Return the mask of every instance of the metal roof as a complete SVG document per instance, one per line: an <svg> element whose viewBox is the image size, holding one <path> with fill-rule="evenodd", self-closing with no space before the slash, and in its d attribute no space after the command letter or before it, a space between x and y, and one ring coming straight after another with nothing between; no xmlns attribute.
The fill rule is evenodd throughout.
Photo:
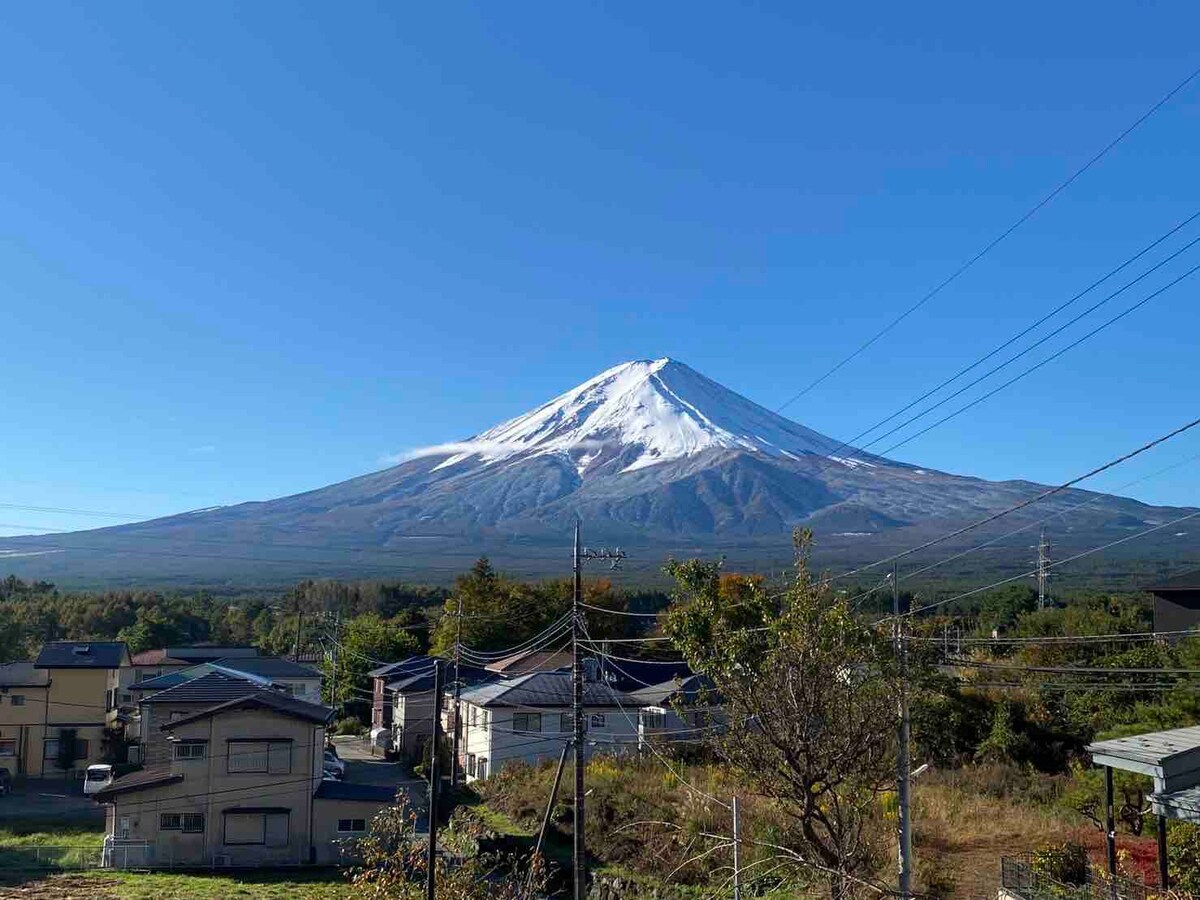
<svg viewBox="0 0 1200 900"><path fill-rule="evenodd" d="M1173 792L1154 793L1150 795L1153 811L1157 815L1194 822L1200 822L1200 785Z"/></svg>
<svg viewBox="0 0 1200 900"><path fill-rule="evenodd" d="M180 774L172 774L169 769L146 769L123 776L115 780L105 788L93 795L93 799L98 802L108 802L113 796L124 793L138 791L158 786L180 782L184 780L184 776Z"/></svg>
<svg viewBox="0 0 1200 900"><path fill-rule="evenodd" d="M327 779L322 781L313 795L317 799L343 800L356 801L370 801L382 803L391 803L395 800L397 788L381 785L349 783Z"/></svg>
<svg viewBox="0 0 1200 900"><path fill-rule="evenodd" d="M125 642L88 641L57 641L44 643L33 665L37 668L90 668L113 669L119 668L127 659L127 648Z"/></svg>
<svg viewBox="0 0 1200 900"><path fill-rule="evenodd" d="M1193 592L1200 591L1200 568L1164 580L1155 584L1147 586L1142 590L1153 593L1181 591Z"/></svg>
<svg viewBox="0 0 1200 900"><path fill-rule="evenodd" d="M571 664L572 658L570 652L563 650L552 651L538 650L528 650L508 656L487 665L488 670L501 674L506 674L515 669L529 670L554 668Z"/></svg>
<svg viewBox="0 0 1200 900"><path fill-rule="evenodd" d="M49 673L43 670L37 670L32 662L15 662L0 666L0 687L46 687L49 683Z"/></svg>
<svg viewBox="0 0 1200 900"><path fill-rule="evenodd" d="M573 693L572 674L567 671L537 672L507 680L484 685L461 692L461 700L477 706L542 707L567 707L571 705ZM584 705L614 707L627 700L605 683L591 681L584 683Z"/></svg>
<svg viewBox="0 0 1200 900"><path fill-rule="evenodd" d="M1200 784L1200 725L1095 742L1086 748L1092 755L1094 764L1150 775L1155 779L1155 793L1175 792Z"/></svg>
<svg viewBox="0 0 1200 900"><path fill-rule="evenodd" d="M371 670L367 674L371 678L402 674L411 670L414 671L423 667L432 665L432 658L427 656L412 656L400 661L384 664Z"/></svg>
<svg viewBox="0 0 1200 900"><path fill-rule="evenodd" d="M283 658L270 656L248 658L226 657L213 661L211 665L268 678L321 678L321 673L315 669Z"/></svg>
<svg viewBox="0 0 1200 900"><path fill-rule="evenodd" d="M426 691L432 689L435 675L431 672L411 675L403 675L386 683L387 690L401 694ZM462 665L458 667L458 677L465 687L471 687L500 678L496 673L472 666ZM448 690L453 687L455 668L447 664L443 669L443 678Z"/></svg>
<svg viewBox="0 0 1200 900"><path fill-rule="evenodd" d="M161 725L161 730L167 731L191 722L215 716L227 712L253 708L269 710L285 716L319 724L326 724L332 719L334 712L333 708L293 698L275 691L259 689L254 693L224 702Z"/></svg>

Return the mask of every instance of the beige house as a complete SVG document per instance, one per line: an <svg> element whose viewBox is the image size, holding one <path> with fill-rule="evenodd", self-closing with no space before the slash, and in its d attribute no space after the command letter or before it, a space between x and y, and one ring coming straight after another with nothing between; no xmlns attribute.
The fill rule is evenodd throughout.
<svg viewBox="0 0 1200 900"><path fill-rule="evenodd" d="M44 645L34 663L15 663L0 667L0 765L12 774L39 777L68 777L80 775L87 766L104 759L109 692L119 680L121 670L130 668L130 659L124 642L51 642Z"/></svg>
<svg viewBox="0 0 1200 900"><path fill-rule="evenodd" d="M346 859L350 840L365 833L374 814L394 796L391 789L368 785L344 785L322 780L322 760L326 726L334 714L330 708L289 697L275 690L258 689L241 697L200 706L161 722L153 729L161 734L166 757L155 750L155 765L119 779L94 797L107 805L106 856L111 865L146 866L259 866L337 863Z"/></svg>

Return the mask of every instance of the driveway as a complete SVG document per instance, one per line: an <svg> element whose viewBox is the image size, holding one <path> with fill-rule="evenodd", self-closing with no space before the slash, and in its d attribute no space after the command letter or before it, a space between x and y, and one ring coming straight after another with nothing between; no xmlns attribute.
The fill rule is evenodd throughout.
<svg viewBox="0 0 1200 900"><path fill-rule="evenodd" d="M0 822L35 819L52 819L66 821L103 823L105 815L104 808L82 793L82 782L76 780L54 779L25 779L14 784L10 794L0 797Z"/></svg>
<svg viewBox="0 0 1200 900"><path fill-rule="evenodd" d="M406 789L411 807L424 812L427 800L427 782L422 779L414 778L405 764L398 762L390 762L380 755L372 755L370 744L358 738L339 736L333 739L340 759L346 764L345 782L350 783L381 785Z"/></svg>

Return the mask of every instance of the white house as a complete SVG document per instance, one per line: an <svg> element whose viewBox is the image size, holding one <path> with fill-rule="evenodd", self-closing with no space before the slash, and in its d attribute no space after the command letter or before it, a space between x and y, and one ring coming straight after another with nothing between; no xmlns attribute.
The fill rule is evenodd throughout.
<svg viewBox="0 0 1200 900"><path fill-rule="evenodd" d="M629 701L637 710L637 722L638 747L644 747L648 742L663 743L693 740L714 728L718 728L727 722L727 716L720 704L711 680L701 675L691 675L685 678L678 678L630 692Z"/></svg>
<svg viewBox="0 0 1200 900"><path fill-rule="evenodd" d="M557 758L572 735L572 677L569 670L532 673L508 680L490 683L461 692L463 729L460 747L460 761L468 782L485 778L514 761L534 764L542 760ZM584 703L586 714L586 754L630 750L637 741L637 706L606 684L592 680L584 684Z"/></svg>

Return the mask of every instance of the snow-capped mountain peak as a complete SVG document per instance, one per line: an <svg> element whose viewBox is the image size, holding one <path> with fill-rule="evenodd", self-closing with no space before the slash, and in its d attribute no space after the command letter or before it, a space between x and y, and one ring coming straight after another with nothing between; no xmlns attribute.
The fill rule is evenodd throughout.
<svg viewBox="0 0 1200 900"><path fill-rule="evenodd" d="M630 471L714 449L730 449L791 458L827 451L838 444L725 388L678 361L664 358L626 362L611 368L528 413L494 427L465 442L424 451L453 453L436 468L455 466L473 458L486 464L520 455L563 454L571 458L581 473L608 448L632 449L637 455L622 471Z"/></svg>

